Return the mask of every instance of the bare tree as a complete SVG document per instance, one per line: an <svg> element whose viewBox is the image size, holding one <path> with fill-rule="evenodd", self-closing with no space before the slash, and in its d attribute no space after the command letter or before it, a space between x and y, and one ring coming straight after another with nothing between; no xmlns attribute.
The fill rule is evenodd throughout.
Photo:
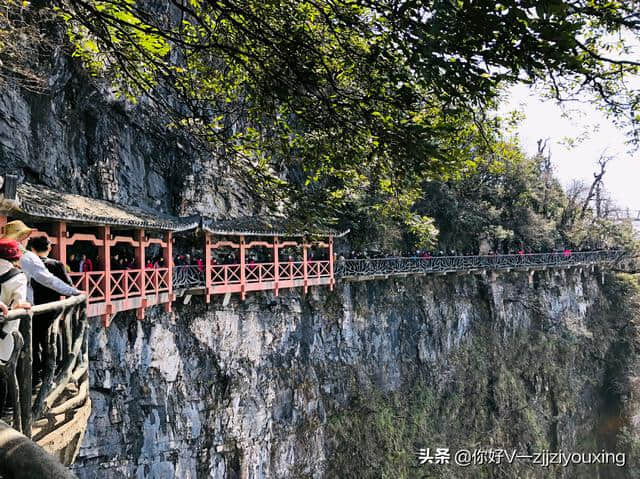
<svg viewBox="0 0 640 479"><path fill-rule="evenodd" d="M593 173L594 179L585 198L584 199L579 217L579 219L583 219L590 204L595 198L596 216L601 217L602 213L602 194L603 178L605 174L607 165L613 158L612 156L606 155L606 150L601 153L601 154L598 160L599 170L598 172Z"/></svg>

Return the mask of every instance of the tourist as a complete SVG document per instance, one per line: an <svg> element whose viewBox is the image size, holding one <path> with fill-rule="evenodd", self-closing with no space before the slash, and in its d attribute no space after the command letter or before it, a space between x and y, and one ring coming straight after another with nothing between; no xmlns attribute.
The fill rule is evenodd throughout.
<svg viewBox="0 0 640 479"><path fill-rule="evenodd" d="M93 270L93 265L92 260L88 258L86 254L82 254L79 263L79 272L92 272Z"/></svg>
<svg viewBox="0 0 640 479"><path fill-rule="evenodd" d="M68 272L79 272L79 259L78 259L76 254L75 253L71 253L68 262L68 267L67 265Z"/></svg>
<svg viewBox="0 0 640 479"><path fill-rule="evenodd" d="M33 303L33 290L31 287L31 281L36 280L41 284L54 290L63 295L78 295L83 293L79 290L66 284L62 281L54 276L49 272L40 258L35 252L25 250L20 259L20 266L22 270L28 278L27 297L27 303ZM20 221L13 221L5 225L4 232L4 237L8 239L12 239L20 243L26 242L33 230ZM44 237L40 245L47 243L46 254L50 251L51 245L48 238Z"/></svg>
<svg viewBox="0 0 640 479"><path fill-rule="evenodd" d="M22 308L29 309L32 305L27 302L28 282L27 276L17 267L22 255L19 243L14 239L9 239L5 238L0 240L0 300L4 306L3 313L8 314L7 307L14 309ZM9 361L14 348L14 339L12 333L18 331L19 327L19 320L12 320L5 323L0 331L0 361Z"/></svg>
<svg viewBox="0 0 640 479"><path fill-rule="evenodd" d="M29 286L27 296L27 300L32 303L34 293L33 289L34 281L45 287L53 290L59 295L69 296L82 294L82 292L64 281L57 277L49 271L45 265L44 260L48 255L51 249L51 244L47 237L43 236L30 239L27 245L27 252L25 252L20 261L20 266L29 279Z"/></svg>
<svg viewBox="0 0 640 479"><path fill-rule="evenodd" d="M196 260L197 268L199 272L203 272L204 270L204 263L202 258L201 257L197 257Z"/></svg>

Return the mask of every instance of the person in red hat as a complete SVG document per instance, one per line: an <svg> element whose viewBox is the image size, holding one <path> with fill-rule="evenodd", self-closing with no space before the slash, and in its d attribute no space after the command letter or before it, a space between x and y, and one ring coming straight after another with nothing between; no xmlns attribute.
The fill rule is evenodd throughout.
<svg viewBox="0 0 640 479"><path fill-rule="evenodd" d="M0 301L12 309L23 308L27 309L32 306L26 301L27 293L27 276L17 267L22 254L19 243L13 239L4 238L0 240ZM13 332L19 330L19 320L6 321L0 332L0 361L7 361L11 356L14 346Z"/></svg>

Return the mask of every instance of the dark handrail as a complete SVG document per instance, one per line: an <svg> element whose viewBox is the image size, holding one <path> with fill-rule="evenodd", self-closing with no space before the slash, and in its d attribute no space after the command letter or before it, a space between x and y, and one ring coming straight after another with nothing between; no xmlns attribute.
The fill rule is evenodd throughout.
<svg viewBox="0 0 640 479"><path fill-rule="evenodd" d="M412 257L408 258L400 257L372 259L349 259L335 262L335 277L349 277L411 273L429 273L463 271L480 270L502 270L506 269L548 266L585 265L617 262L625 255L624 251L606 251L545 253L474 256L458 256Z"/></svg>
<svg viewBox="0 0 640 479"><path fill-rule="evenodd" d="M74 373L83 371L88 360L87 341L86 296L80 295L58 301L35 306L30 310L21 309L11 310L6 318L0 319L0 324L14 320L20 320L19 331L13 332L16 345L10 359L4 364L0 365L0 370L7 380L7 396L11 399L14 412L13 427L31 438L32 422L44 416L69 382ZM45 314L54 314L49 328L45 365L42 384L34 403L32 393L32 372L33 362L32 339L32 321ZM63 347L58 350L58 344Z"/></svg>
<svg viewBox="0 0 640 479"><path fill-rule="evenodd" d="M191 288L205 285L204 273L204 269L201 270L199 266L195 265L180 265L173 267L173 290Z"/></svg>

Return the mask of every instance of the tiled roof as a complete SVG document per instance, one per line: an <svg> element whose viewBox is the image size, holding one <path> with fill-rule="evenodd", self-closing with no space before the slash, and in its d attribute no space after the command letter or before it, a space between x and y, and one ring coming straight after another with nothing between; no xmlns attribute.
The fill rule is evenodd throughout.
<svg viewBox="0 0 640 479"><path fill-rule="evenodd" d="M111 202L57 191L45 186L26 183L22 183L17 186L17 200L3 200L0 194L0 211L15 215L23 214L29 217L97 225L106 225L178 232L201 228L214 234L227 235L302 237L306 235L319 236L333 235L337 237L344 236L349 230L340 232L327 228L317 228L284 218L248 217L220 220L198 215L186 217L178 217L162 214L136 207L118 204Z"/></svg>
<svg viewBox="0 0 640 479"><path fill-rule="evenodd" d="M222 220L216 220L206 217L202 217L202 228L214 234L223 234L253 236L276 236L301 237L307 235L325 236L332 235L339 237L343 236L349 232L349 230L341 232L326 228L317 228L283 218L269 218L253 216Z"/></svg>
<svg viewBox="0 0 640 479"><path fill-rule="evenodd" d="M11 206L7 209L13 213L21 213L32 217L66 221L81 223L145 228L159 230L182 231L192 229L199 226L199 216L180 218L149 211L137 207L121 205L111 202L57 191L44 186L27 183L20 183L17 188L17 202L6 202Z"/></svg>

